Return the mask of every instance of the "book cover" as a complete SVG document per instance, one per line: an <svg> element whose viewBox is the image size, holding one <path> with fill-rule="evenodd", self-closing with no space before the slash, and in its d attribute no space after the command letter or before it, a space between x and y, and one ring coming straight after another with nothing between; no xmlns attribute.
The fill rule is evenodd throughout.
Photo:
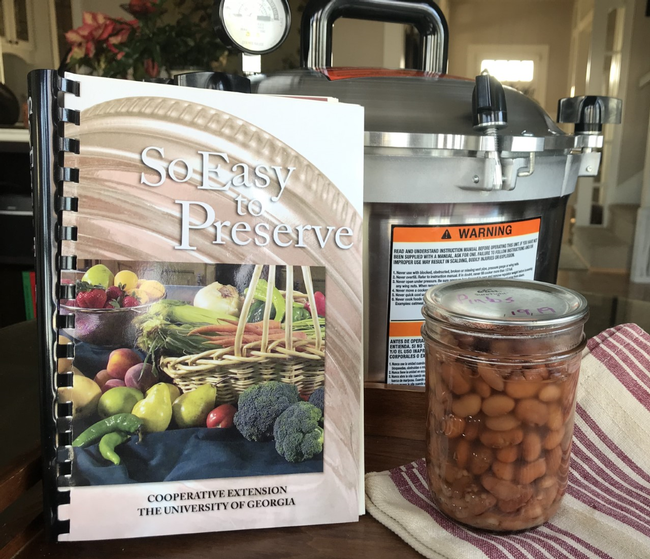
<svg viewBox="0 0 650 559"><path fill-rule="evenodd" d="M35 150L34 193L40 220L37 231L39 281L48 311L39 313L43 355L45 411L43 429L51 524L59 540L86 540L356 521L362 506L362 237L363 109L358 106L177 87L67 74L64 78L44 72L31 76L31 134ZM48 128L64 132L55 146L47 146Z"/></svg>

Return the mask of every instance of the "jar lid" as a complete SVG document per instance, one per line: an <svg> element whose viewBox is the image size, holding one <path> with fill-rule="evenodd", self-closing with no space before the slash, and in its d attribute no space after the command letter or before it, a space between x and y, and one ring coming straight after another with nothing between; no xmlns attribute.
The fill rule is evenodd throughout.
<svg viewBox="0 0 650 559"><path fill-rule="evenodd" d="M425 294L422 312L425 318L436 319L450 324L461 325L476 329L534 330L569 325L586 319L588 312L587 300L577 292L556 285L535 281L517 280L496 278L461 280L442 284L431 287Z"/></svg>

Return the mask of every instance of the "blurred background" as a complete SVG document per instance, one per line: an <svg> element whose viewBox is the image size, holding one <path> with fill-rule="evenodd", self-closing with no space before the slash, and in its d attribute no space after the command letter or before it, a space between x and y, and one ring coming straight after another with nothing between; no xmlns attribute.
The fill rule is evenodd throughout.
<svg viewBox="0 0 650 559"><path fill-rule="evenodd" d="M501 81L533 97L554 119L558 98L587 94L609 95L623 99L623 124L605 127L605 147L598 177L581 179L568 204L558 283L582 291L592 303L591 334L612 324L633 321L650 330L650 195L650 0L439 0L449 25L449 74L472 78L486 68ZM132 79L169 76L176 72L208 69L238 72L241 65L240 55L228 53L215 37L210 24L211 0L0 0L0 165L3 171L0 183L0 327L33 317L33 241L29 175L28 135L25 127L26 75L31 69L68 67L80 72ZM341 19L334 24L333 66L410 68L419 42L415 29L402 25ZM268 73L299 66L299 26L305 0L290 0L293 21L289 37L278 50L262 57L262 72Z"/></svg>

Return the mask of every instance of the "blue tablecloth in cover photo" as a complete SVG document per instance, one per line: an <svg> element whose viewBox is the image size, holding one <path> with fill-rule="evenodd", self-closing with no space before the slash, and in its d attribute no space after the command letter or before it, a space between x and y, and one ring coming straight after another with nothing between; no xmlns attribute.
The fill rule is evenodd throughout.
<svg viewBox="0 0 650 559"><path fill-rule="evenodd" d="M312 459L298 463L289 463L275 451L275 441L253 442L244 439L233 426L227 429L189 428L146 434L140 443L136 435L116 449L121 459L121 465L113 465L100 455L97 443L85 449L76 448L73 472L74 485L102 485L221 478L323 472L322 453Z"/></svg>

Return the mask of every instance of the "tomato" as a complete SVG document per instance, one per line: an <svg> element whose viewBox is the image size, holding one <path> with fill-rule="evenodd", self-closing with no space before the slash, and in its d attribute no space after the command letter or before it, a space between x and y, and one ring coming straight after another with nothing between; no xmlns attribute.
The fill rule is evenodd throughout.
<svg viewBox="0 0 650 559"><path fill-rule="evenodd" d="M206 421L206 426L209 428L228 428L233 426L233 418L237 410L232 404L223 404L212 410L208 415Z"/></svg>
<svg viewBox="0 0 650 559"><path fill-rule="evenodd" d="M314 299L316 307L317 315L320 316L325 316L325 295L321 292L318 291L314 293ZM310 311L310 306L308 302L305 304L305 308Z"/></svg>

